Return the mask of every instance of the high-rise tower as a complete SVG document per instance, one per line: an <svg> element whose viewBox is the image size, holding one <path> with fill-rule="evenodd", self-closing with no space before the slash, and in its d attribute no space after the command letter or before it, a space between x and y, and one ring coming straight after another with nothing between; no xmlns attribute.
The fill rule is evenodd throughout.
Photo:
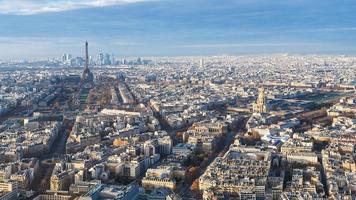
<svg viewBox="0 0 356 200"><path fill-rule="evenodd" d="M90 88L92 88L94 85L94 77L92 73L89 69L89 63L88 46L88 42L86 42L85 47L85 63L84 70L81 77L81 87Z"/></svg>
<svg viewBox="0 0 356 200"><path fill-rule="evenodd" d="M204 60L202 59L200 59L200 68L204 68Z"/></svg>

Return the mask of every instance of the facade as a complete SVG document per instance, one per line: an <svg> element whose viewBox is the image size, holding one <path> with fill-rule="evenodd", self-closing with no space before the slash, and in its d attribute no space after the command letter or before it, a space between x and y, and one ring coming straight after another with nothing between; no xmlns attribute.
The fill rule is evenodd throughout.
<svg viewBox="0 0 356 200"><path fill-rule="evenodd" d="M58 192L57 190L57 192L53 193L55 192L48 192L41 194L34 198L32 199L35 200L74 200L75 198L67 192L65 191Z"/></svg>
<svg viewBox="0 0 356 200"><path fill-rule="evenodd" d="M213 162L199 179L199 189L202 191L211 191L214 193L226 193L230 195L230 197L241 199L249 199L253 197L260 198L265 198L266 194L266 187L268 172L270 167L269 154L261 155L257 152L242 152L235 149L230 149L230 151L226 153L224 157L218 157ZM255 159L258 157L256 156L263 157L263 159Z"/></svg>
<svg viewBox="0 0 356 200"><path fill-rule="evenodd" d="M169 167L161 167L163 168L149 169L147 170L146 175L143 179L142 182L142 186L147 190L152 190L156 188L167 188L173 190L175 190L176 186L176 182L173 178L173 172L171 168Z"/></svg>
<svg viewBox="0 0 356 200"><path fill-rule="evenodd" d="M74 170L70 170L70 171L57 172L52 175L50 181L50 189L53 191L64 191L69 189L70 185L74 182L75 172Z"/></svg>
<svg viewBox="0 0 356 200"><path fill-rule="evenodd" d="M2 181L4 182L0 182L0 200L17 200L18 198L18 186L16 181Z"/></svg>
<svg viewBox="0 0 356 200"><path fill-rule="evenodd" d="M79 196L78 200L97 200L105 199L126 200L133 200L137 199L139 192L139 188L137 184L133 183L125 186L110 185L98 184L80 197Z"/></svg>
<svg viewBox="0 0 356 200"><path fill-rule="evenodd" d="M167 188L173 190L177 189L176 188L176 182L175 180L165 179L149 177L142 179L142 185L145 189L150 190L154 189L155 188Z"/></svg>
<svg viewBox="0 0 356 200"><path fill-rule="evenodd" d="M168 155L172 153L173 143L172 138L171 140L170 136L165 136L163 137L158 139L159 151L161 155Z"/></svg>

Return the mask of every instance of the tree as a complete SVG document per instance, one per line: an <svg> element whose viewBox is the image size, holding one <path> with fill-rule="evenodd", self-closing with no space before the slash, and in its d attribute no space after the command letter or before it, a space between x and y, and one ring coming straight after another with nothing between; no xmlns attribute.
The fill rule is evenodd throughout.
<svg viewBox="0 0 356 200"><path fill-rule="evenodd" d="M191 186L191 190L195 191L199 190L199 180L197 179L194 181L193 182Z"/></svg>
<svg viewBox="0 0 356 200"><path fill-rule="evenodd" d="M176 137L181 140L183 140L183 132L176 132Z"/></svg>
<svg viewBox="0 0 356 200"><path fill-rule="evenodd" d="M192 176L193 177L197 174L198 170L198 167L192 167L188 169L188 175Z"/></svg>

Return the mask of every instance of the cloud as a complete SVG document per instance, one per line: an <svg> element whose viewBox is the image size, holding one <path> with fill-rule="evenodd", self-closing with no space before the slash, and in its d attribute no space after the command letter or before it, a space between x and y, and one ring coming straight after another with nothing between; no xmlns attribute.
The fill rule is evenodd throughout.
<svg viewBox="0 0 356 200"><path fill-rule="evenodd" d="M328 27L324 28L308 29L291 30L287 30L283 32L292 33L310 33L327 32L351 32L356 31L356 27Z"/></svg>
<svg viewBox="0 0 356 200"><path fill-rule="evenodd" d="M205 44L192 44L182 45L178 45L177 48L227 48L238 47L242 48L249 47L280 47L299 46L312 46L316 45L315 43L311 44L312 43L298 43L290 42L282 43L278 42L276 43L225 43Z"/></svg>
<svg viewBox="0 0 356 200"><path fill-rule="evenodd" d="M0 52L4 52L0 56L0 60L2 59L7 60L11 59L34 58L57 57L65 53L70 53L76 56L82 56L84 51L85 43L86 39L89 43L89 55L95 55L101 52L106 52L111 53L120 52L120 56L125 50L125 52L133 48L140 48L143 44L134 40L127 40L125 41L118 38L100 38L100 39L89 37L90 38L74 37L4 37L0 36ZM136 55L134 51L131 55Z"/></svg>
<svg viewBox="0 0 356 200"><path fill-rule="evenodd" d="M5 46L22 46L20 45L29 46L39 46L44 45L56 47L56 46L77 47L83 47L85 41L88 41L90 46L103 46L102 44L106 44L104 46L125 46L123 47L132 46L137 46L142 44L135 41L129 40L122 40L115 38L102 38L99 40L91 37L87 38L73 37L4 37L0 36L0 47Z"/></svg>
<svg viewBox="0 0 356 200"><path fill-rule="evenodd" d="M119 40L121 41L115 41L111 42L111 45L118 46L136 46L141 44L136 42L123 41Z"/></svg>
<svg viewBox="0 0 356 200"><path fill-rule="evenodd" d="M122 5L126 4L143 2L150 1L154 0L0 0L0 14L26 15L30 15L43 13L56 12L85 8L102 7L116 5Z"/></svg>
<svg viewBox="0 0 356 200"><path fill-rule="evenodd" d="M76 45L80 44L80 42L84 44L84 40L82 38L66 37L58 37L54 38L48 37L1 37L0 35L0 46L3 45L52 45Z"/></svg>
<svg viewBox="0 0 356 200"><path fill-rule="evenodd" d="M55 38L41 37L42 38L35 37L0 37L0 51L4 52L0 57L0 59L14 59L42 57L62 55L67 49L75 50L77 52L83 51L84 42L79 39L73 38Z"/></svg>

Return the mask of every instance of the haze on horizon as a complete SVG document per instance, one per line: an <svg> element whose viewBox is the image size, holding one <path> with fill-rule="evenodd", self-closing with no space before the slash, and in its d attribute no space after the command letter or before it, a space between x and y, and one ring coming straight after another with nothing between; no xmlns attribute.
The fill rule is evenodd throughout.
<svg viewBox="0 0 356 200"><path fill-rule="evenodd" d="M120 56L162 56L185 55L204 55L262 53L341 54L356 54L356 2L352 0L247 0L118 0L0 0L0 59L19 58L29 58L51 56L58 56L64 53L71 53L75 55L82 55L84 41L88 40L90 44L90 53L107 52Z"/></svg>

